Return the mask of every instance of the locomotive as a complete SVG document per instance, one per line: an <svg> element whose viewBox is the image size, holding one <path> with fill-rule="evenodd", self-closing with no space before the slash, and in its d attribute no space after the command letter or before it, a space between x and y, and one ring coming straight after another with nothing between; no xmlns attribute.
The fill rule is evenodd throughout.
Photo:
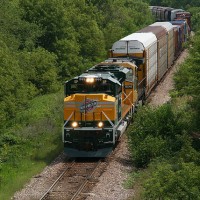
<svg viewBox="0 0 200 200"><path fill-rule="evenodd" d="M153 89L159 82L172 65L174 60L180 53L189 33L190 29L186 19L182 18L177 24L175 20L171 22L157 22L135 33L129 35L115 42L109 52L110 58L102 62L97 64L86 71L82 74L70 80L65 82L64 115L63 136L64 150L69 157L105 157L111 152L130 123L135 112L139 102L143 102L149 95Z"/></svg>
<svg viewBox="0 0 200 200"><path fill-rule="evenodd" d="M130 122L138 98L137 87L137 75L136 77L137 68L133 60L129 59L123 59L117 60L108 60L92 67L84 73L65 83L65 87L64 114L64 132L63 136L65 151L69 156L76 157L105 157L112 149L118 139L124 132Z"/></svg>

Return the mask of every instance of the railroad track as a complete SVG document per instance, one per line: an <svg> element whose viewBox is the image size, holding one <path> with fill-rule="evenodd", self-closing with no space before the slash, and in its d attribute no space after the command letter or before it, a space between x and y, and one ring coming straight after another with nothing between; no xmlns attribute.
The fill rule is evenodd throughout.
<svg viewBox="0 0 200 200"><path fill-rule="evenodd" d="M88 195L88 193L98 180L98 179L102 173L105 169L107 165L106 163L99 159L98 160L76 161L74 160L67 164L66 168L60 175L57 179L46 192L40 199L41 200L53 200L57 199L62 200L75 200L85 199Z"/></svg>

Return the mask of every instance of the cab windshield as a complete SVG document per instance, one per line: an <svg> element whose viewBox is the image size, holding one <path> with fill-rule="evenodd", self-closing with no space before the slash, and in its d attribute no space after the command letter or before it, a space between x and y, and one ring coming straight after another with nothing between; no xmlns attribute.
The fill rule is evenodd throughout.
<svg viewBox="0 0 200 200"><path fill-rule="evenodd" d="M111 95L114 95L115 93L115 89L114 84L108 83L101 83L97 82L99 83L88 84L80 83L73 83L69 84L67 88L68 92L67 92L68 94L81 93L103 93Z"/></svg>

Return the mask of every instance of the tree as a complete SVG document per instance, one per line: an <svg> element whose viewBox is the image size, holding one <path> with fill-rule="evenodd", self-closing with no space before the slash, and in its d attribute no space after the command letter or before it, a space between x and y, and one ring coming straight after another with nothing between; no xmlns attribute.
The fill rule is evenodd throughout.
<svg viewBox="0 0 200 200"><path fill-rule="evenodd" d="M23 19L30 23L33 23L38 25L43 30L42 34L38 39L38 45L50 51L55 51L55 49L54 45L58 37L58 39L63 36L63 28L65 27L64 20L64 9L63 4L61 1L55 0L50 1L46 0L45 1L41 0L37 1L38 0L29 1L31 0L20 0L20 6L23 10Z"/></svg>
<svg viewBox="0 0 200 200"><path fill-rule="evenodd" d="M192 30L197 31L199 31L200 29L200 7L199 9L200 5L199 7L195 7L189 8L189 13L190 11L192 15L191 19L192 23Z"/></svg>
<svg viewBox="0 0 200 200"><path fill-rule="evenodd" d="M99 9L103 16L103 20L102 24L100 24L104 32L106 44L106 49L110 49L113 43L118 40L125 36L134 32L150 24L153 20L152 16L149 9L148 4L142 2L137 0L137 1L126 0L120 1L122 0L111 1L113 0L110 0L106 1L102 4L98 5ZM145 15L146 17L143 16Z"/></svg>
<svg viewBox="0 0 200 200"><path fill-rule="evenodd" d="M58 90L57 61L56 63L57 58L55 54L49 52L44 49L40 48L38 48L31 52L20 52L18 56L20 66L23 71L24 78L26 85L30 85L36 89L38 90L35 90L36 94L44 94L57 91Z"/></svg>
<svg viewBox="0 0 200 200"><path fill-rule="evenodd" d="M9 1L1 0L0 3L1 12L0 13L1 22L0 25L0 29L1 39L5 42L7 46L15 50L22 49L26 48L26 49L30 50L34 48L37 37L41 34L41 32L39 28L36 24L32 24L22 20L21 18L22 12L18 4L13 1Z"/></svg>
<svg viewBox="0 0 200 200"><path fill-rule="evenodd" d="M5 43L1 42L0 49L0 108L1 112L0 117L0 125L3 129L6 125L9 119L11 123L12 121L15 116L16 112L18 111L27 104L27 101L29 97L29 91L24 82L23 72L20 68L17 61L16 56L16 55L9 50Z"/></svg>
<svg viewBox="0 0 200 200"><path fill-rule="evenodd" d="M180 1L178 0L160 0L162 1L158 0L147 0L147 3L148 1L150 5L155 6L163 6L176 8L187 9L193 7L199 7L200 5L200 1L198 0L183 0L181 1L181 5L180 6Z"/></svg>

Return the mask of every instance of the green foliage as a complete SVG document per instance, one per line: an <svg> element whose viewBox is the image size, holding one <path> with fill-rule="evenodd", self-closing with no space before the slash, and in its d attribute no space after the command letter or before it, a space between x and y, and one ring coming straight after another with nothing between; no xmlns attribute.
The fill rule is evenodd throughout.
<svg viewBox="0 0 200 200"><path fill-rule="evenodd" d="M178 0L145 0L151 5L160 6L164 6L176 8L187 9L191 7L199 7L200 5L200 1L198 0L182 0L180 5L180 1Z"/></svg>
<svg viewBox="0 0 200 200"><path fill-rule="evenodd" d="M26 108L29 100L37 94L43 93L42 94L56 91L58 87L56 63L56 56L44 50L39 49L35 49L37 39L41 34L41 30L38 25L23 20L22 15L23 11L19 6L18 1L1 1L0 2L1 11L0 16L1 20L0 27L0 86L0 124L1 128L0 132L3 132L5 127L10 126L14 123L14 119L17 113Z"/></svg>
<svg viewBox="0 0 200 200"><path fill-rule="evenodd" d="M135 144L135 149L134 149L132 154L134 161L135 166L138 167L146 167L151 161L153 159L159 156L161 156L165 153L166 154L168 150L167 147L166 143L164 139L158 137L154 137L150 135L148 135L148 136L144 138L144 140L138 143L137 146Z"/></svg>
<svg viewBox="0 0 200 200"><path fill-rule="evenodd" d="M190 161L198 163L199 161L193 158L198 156L193 146L193 140L189 140L192 134L192 130L195 130L196 124L194 120L196 116L196 112L192 111L192 106L188 102L187 97L184 101L181 99L173 100L171 104L166 104L158 108L145 107L141 108L137 114L128 134L129 138L130 149L134 163L136 167L147 167L150 162L155 159L160 158L168 158L176 156L178 154L184 161L188 162ZM184 154L185 151L188 151L188 154Z"/></svg>
<svg viewBox="0 0 200 200"><path fill-rule="evenodd" d="M5 44L4 45L0 47L0 107L1 111L0 118L0 126L3 127L5 122L10 118L14 117L17 111L18 110L26 104L27 100L29 97L28 93L28 89L23 81L22 71L19 66L15 56L7 47Z"/></svg>
<svg viewBox="0 0 200 200"><path fill-rule="evenodd" d="M199 150L196 150L193 145L193 140L191 138L186 135L182 135L180 138L180 139L182 142L182 147L180 151L178 153L175 158L176 160L181 159L185 162L187 163L192 162L197 165L200 166L200 154Z"/></svg>
<svg viewBox="0 0 200 200"><path fill-rule="evenodd" d="M57 74L56 69L56 59L55 55L51 54L44 50L40 49L35 50L31 53L27 52L21 52L20 54L12 53L7 47L4 42L1 44L5 45L0 47L0 103L1 112L0 117L0 124L2 128L12 124L14 120L9 121L10 118L15 118L16 114L28 105L28 100L40 93L43 94L51 92L55 92L58 88ZM3 129L0 130L3 131Z"/></svg>
<svg viewBox="0 0 200 200"><path fill-rule="evenodd" d="M200 121L200 93L199 95L200 87L200 71L199 67L200 61L199 57L200 51L200 36L198 32L194 37L191 42L192 47L190 50L190 55L189 57L183 65L181 65L181 69L177 72L174 79L175 81L175 88L177 95L181 96L185 95L189 95L191 97L189 100L190 104L193 108L193 112L195 112L194 117L193 119L196 124L196 127L193 127L193 131L197 131L200 130L199 119Z"/></svg>
<svg viewBox="0 0 200 200"><path fill-rule="evenodd" d="M140 1L135 1L135 2L124 0L98 2L94 1L76 0L69 0L59 1L55 0L51 1L46 0L34 1L27 0L25 1L20 0L20 5L23 10L23 19L32 24L38 24L36 25L42 29L42 35L38 39L37 44L41 46L47 50L56 54L58 58L59 74L62 78L73 76L81 72L105 58L107 51L115 41L126 35L131 33L146 25L151 23L153 20L149 10L148 5ZM149 17L143 17L144 14Z"/></svg>
<svg viewBox="0 0 200 200"><path fill-rule="evenodd" d="M18 144L21 142L20 137L19 137L16 135L12 133L5 133L7 134L3 134L1 138L0 139L1 139L0 142L0 146L6 145L10 145L10 146Z"/></svg>
<svg viewBox="0 0 200 200"><path fill-rule="evenodd" d="M0 2L0 6L1 10L0 15L1 20L0 27L0 35L2 35L3 40L9 48L16 49L23 49L25 48L30 50L34 48L37 37L39 37L41 33L41 31L37 25L29 23L21 19L22 11L19 6L17 2L13 1L9 1L1 0Z"/></svg>
<svg viewBox="0 0 200 200"><path fill-rule="evenodd" d="M42 96L38 97L31 101L30 108L27 109L18 114L15 119L15 126L9 127L4 133L0 134L0 199L10 199L16 190L18 190L26 183L29 178L35 174L39 173L58 153L62 151L62 141L60 132L61 130L63 114L63 105L62 107L63 96L62 91L58 93Z"/></svg>
<svg viewBox="0 0 200 200"><path fill-rule="evenodd" d="M196 31L200 30L200 7L192 7L187 11L191 12L192 16L191 20L192 22L192 28L195 32Z"/></svg>
<svg viewBox="0 0 200 200"><path fill-rule="evenodd" d="M59 70L61 77L76 75L80 68L84 68L82 70L90 66L83 66L83 59L89 60L88 65L91 61L96 62L105 55L104 39L102 31L101 32L99 28L96 21L92 19L94 15L91 11L93 8L92 6L88 6L82 1L63 1L61 2L56 0L52 1L31 1L20 1L20 4L24 10L24 14L23 18L30 23L35 23L42 28L43 32L42 36L38 38L38 45L39 45L51 52L54 52L58 58Z"/></svg>
<svg viewBox="0 0 200 200"><path fill-rule="evenodd" d="M182 139L182 135L189 133L193 124L193 113L188 114L188 109L189 107L187 103L183 103L183 105L179 105L179 107L176 105L173 106L169 104L166 104L156 109L148 107L144 107L140 109L135 119L134 123L129 132L129 140L130 148L134 162L137 167L145 167L154 159L160 157L166 158L174 155L179 152L184 144L184 140Z"/></svg>
<svg viewBox="0 0 200 200"><path fill-rule="evenodd" d="M50 53L44 49L40 48L38 48L31 52L21 52L18 57L19 59L20 66L23 71L24 76L26 84L28 85L32 84L34 88L37 88L37 93L45 94L47 93L54 92L58 90L58 83L57 78L58 80L57 73L57 58L54 53Z"/></svg>
<svg viewBox="0 0 200 200"><path fill-rule="evenodd" d="M45 1L40 0L38 1L22 0L24 1L19 1L20 3L20 7L24 10L23 15L23 19L29 22L30 23L34 23L38 25L43 30L43 34L38 39L38 44L46 49L51 51L55 51L54 44L56 41L58 37L59 40L61 36L62 37L64 27L68 24L64 24L64 9L63 5L64 4L59 1L55 0L49 1L45 0Z"/></svg>
<svg viewBox="0 0 200 200"><path fill-rule="evenodd" d="M195 199L199 199L200 193L200 167L196 165L193 163L185 163L180 161L175 164L170 164L165 162L158 164L154 170L154 171L149 179L145 181L144 186L144 199Z"/></svg>

